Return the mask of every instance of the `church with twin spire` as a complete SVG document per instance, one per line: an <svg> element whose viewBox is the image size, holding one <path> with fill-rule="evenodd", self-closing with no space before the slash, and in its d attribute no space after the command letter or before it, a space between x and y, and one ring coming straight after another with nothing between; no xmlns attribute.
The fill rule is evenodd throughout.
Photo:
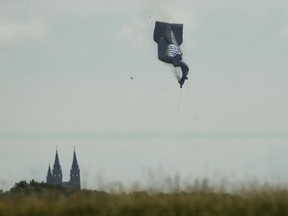
<svg viewBox="0 0 288 216"><path fill-rule="evenodd" d="M81 188L80 179L80 171L79 166L77 160L75 149L74 148L72 167L71 165L70 174L70 180L67 182L63 182L62 177L62 171L61 166L59 161L58 152L56 148L56 152L55 159L52 171L50 166L49 164L47 176L46 180L47 184L57 185L61 185L66 188L75 189L79 189Z"/></svg>

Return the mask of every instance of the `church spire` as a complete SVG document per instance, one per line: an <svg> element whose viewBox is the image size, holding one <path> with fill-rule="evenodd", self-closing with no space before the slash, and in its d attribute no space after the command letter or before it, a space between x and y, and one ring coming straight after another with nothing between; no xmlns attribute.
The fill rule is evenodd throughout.
<svg viewBox="0 0 288 216"><path fill-rule="evenodd" d="M71 187L80 189L80 172L79 165L78 165L76 153L75 149L74 148L73 158L72 167L71 165L70 174L70 180L69 182Z"/></svg>
<svg viewBox="0 0 288 216"><path fill-rule="evenodd" d="M72 167L73 168L79 169L78 162L77 163L77 158L76 153L74 148L73 158Z"/></svg>
<svg viewBox="0 0 288 216"><path fill-rule="evenodd" d="M58 152L56 148L55 162L54 160L54 162L52 174L53 176L53 184L57 184L62 185L62 171L61 166L59 161Z"/></svg>
<svg viewBox="0 0 288 216"><path fill-rule="evenodd" d="M49 185L50 184L53 182L52 178L52 174L50 166L50 163L49 165L47 174L46 181Z"/></svg>
<svg viewBox="0 0 288 216"><path fill-rule="evenodd" d="M60 168L61 170L61 166L59 161L58 152L56 148L56 153L55 157L54 166L53 165L54 169L59 169Z"/></svg>

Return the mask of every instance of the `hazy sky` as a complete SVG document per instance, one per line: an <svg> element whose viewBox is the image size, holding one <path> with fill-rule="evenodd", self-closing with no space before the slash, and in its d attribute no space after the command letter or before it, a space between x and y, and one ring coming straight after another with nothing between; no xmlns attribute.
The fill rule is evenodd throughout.
<svg viewBox="0 0 288 216"><path fill-rule="evenodd" d="M247 1L215 0L202 1L198 0L124 0L48 1L30 0L24 1L0 0L0 188L8 189L17 181L35 179L44 182L49 164L53 164L57 145L65 181L68 180L74 146L76 150L81 170L82 186L89 188L98 188L107 182L118 180L126 184L136 181L150 181L152 174L159 177L178 173L183 181L206 177L215 179L224 177L236 180L250 178L288 181L288 93L288 2L284 0L251 0ZM157 20L184 24L183 60L190 66L189 79L181 90L171 67L157 60L157 47L153 39L154 24Z"/></svg>

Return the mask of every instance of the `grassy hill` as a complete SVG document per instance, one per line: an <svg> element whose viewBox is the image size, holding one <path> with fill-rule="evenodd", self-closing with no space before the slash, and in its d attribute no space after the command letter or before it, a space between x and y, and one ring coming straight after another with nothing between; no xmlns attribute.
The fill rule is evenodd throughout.
<svg viewBox="0 0 288 216"><path fill-rule="evenodd" d="M259 216L288 215L288 190L282 188L270 187L264 187L231 193L207 191L198 190L194 192L156 193L147 193L146 191L113 194L99 191L81 190L69 190L59 187L50 186L43 183L29 182L21 182L16 184L10 191L5 193L0 196L0 216L12 216L16 215L27 216L88 216L92 215L99 216L186 216L214 216L221 215L242 216L246 215L253 216Z"/></svg>

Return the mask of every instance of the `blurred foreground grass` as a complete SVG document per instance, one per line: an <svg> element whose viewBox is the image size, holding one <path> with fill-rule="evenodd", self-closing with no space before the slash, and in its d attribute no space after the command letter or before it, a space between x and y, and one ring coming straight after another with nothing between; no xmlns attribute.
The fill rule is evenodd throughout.
<svg viewBox="0 0 288 216"><path fill-rule="evenodd" d="M19 190L11 189L11 191L5 193L0 196L0 216L39 216L88 216L92 215L99 216L182 216L186 215L193 216L216 216L221 215L242 216L246 215L253 216L270 216L277 215L281 216L288 215L288 190L278 187L262 187L252 188L235 191L231 193L219 192L213 192L213 190L196 190L191 192L157 193L140 192L112 193L84 190L73 190L49 188L38 188Z"/></svg>

